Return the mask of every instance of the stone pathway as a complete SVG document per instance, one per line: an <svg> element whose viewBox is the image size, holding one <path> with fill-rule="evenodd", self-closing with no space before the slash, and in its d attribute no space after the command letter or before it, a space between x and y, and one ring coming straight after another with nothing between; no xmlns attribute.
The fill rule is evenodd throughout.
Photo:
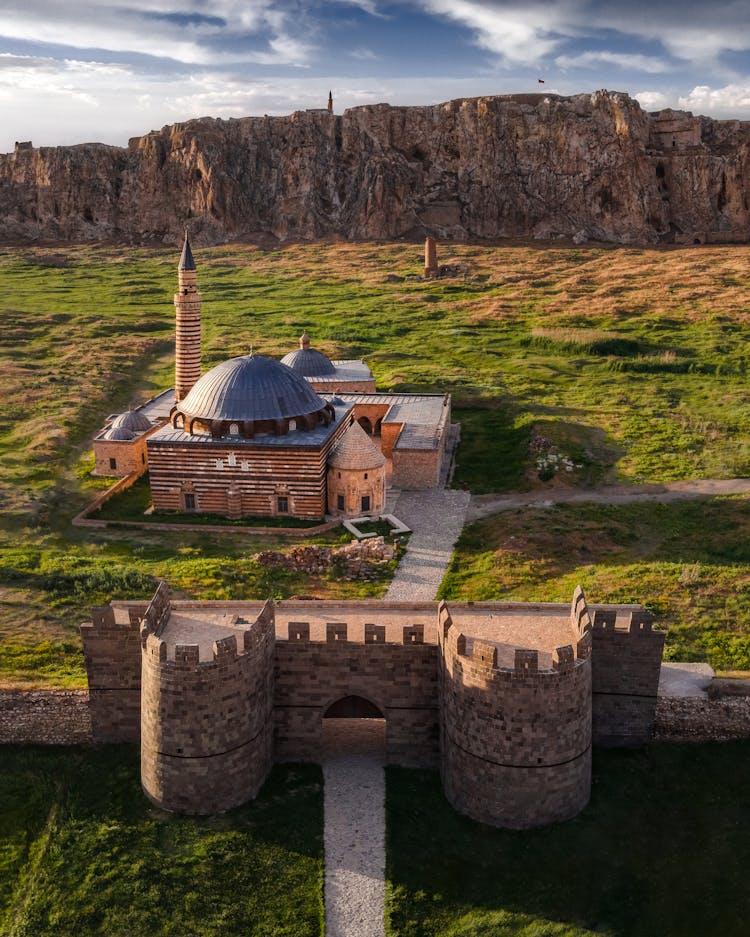
<svg viewBox="0 0 750 937"><path fill-rule="evenodd" d="M385 778L384 774L385 720L355 719L325 719L324 724L324 748L323 761L325 828L325 937L385 937Z"/></svg>
<svg viewBox="0 0 750 937"><path fill-rule="evenodd" d="M612 504L624 504L640 502L659 502L664 503L686 499L746 493L750 492L750 478L731 479L701 479L660 484L625 486L605 486L594 489L564 489L511 494L506 496L484 495L472 497L466 516L468 523L502 511L524 507L545 508L561 503L590 502Z"/></svg>
<svg viewBox="0 0 750 937"><path fill-rule="evenodd" d="M405 556L401 560L384 598L390 601L422 601L434 599L450 559L454 545L465 522L470 496L466 491L442 489L432 489L423 491L402 491L394 507L394 514L413 530Z"/></svg>

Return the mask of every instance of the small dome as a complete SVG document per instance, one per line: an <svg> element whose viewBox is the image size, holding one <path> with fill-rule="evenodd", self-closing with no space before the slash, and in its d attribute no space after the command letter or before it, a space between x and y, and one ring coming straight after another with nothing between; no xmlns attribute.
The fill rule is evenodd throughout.
<svg viewBox="0 0 750 937"><path fill-rule="evenodd" d="M136 410L130 410L121 414L112 421L111 428L119 428L127 430L134 434L140 433L153 428L153 425L144 414Z"/></svg>
<svg viewBox="0 0 750 937"><path fill-rule="evenodd" d="M135 434L126 428L112 425L103 435L102 439L119 441L132 440Z"/></svg>
<svg viewBox="0 0 750 937"><path fill-rule="evenodd" d="M281 362L305 377L323 377L336 374L336 370L329 358L321 352L310 347L310 339L306 332L300 338L300 348L283 357Z"/></svg>
<svg viewBox="0 0 750 937"><path fill-rule="evenodd" d="M329 465L334 468L356 470L364 470L376 468L385 464L386 460L383 454L367 433L358 423L354 421L335 447L328 460Z"/></svg>
<svg viewBox="0 0 750 937"><path fill-rule="evenodd" d="M210 370L200 378L178 406L179 412L202 421L251 421L291 419L323 411L327 405L310 387L307 381L293 370L277 360L256 354L231 359Z"/></svg>

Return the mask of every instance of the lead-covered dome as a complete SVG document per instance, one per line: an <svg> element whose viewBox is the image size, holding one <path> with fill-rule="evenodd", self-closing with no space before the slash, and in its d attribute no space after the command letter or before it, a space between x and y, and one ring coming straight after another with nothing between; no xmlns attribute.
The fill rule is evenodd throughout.
<svg viewBox="0 0 750 937"><path fill-rule="evenodd" d="M336 374L336 368L326 355L310 346L310 337L304 332L300 339L300 348L288 354L282 358L282 363L293 369L297 373L305 377L324 377Z"/></svg>
<svg viewBox="0 0 750 937"><path fill-rule="evenodd" d="M123 429L135 434L143 432L153 428L153 425L143 413L133 410L129 410L121 414L113 420L111 426L115 429Z"/></svg>
<svg viewBox="0 0 750 937"><path fill-rule="evenodd" d="M210 370L200 378L175 410L187 420L197 420L205 424L216 422L243 422L286 421L325 412L329 409L325 401L314 392L306 380L278 360L258 355L249 355L228 360Z"/></svg>

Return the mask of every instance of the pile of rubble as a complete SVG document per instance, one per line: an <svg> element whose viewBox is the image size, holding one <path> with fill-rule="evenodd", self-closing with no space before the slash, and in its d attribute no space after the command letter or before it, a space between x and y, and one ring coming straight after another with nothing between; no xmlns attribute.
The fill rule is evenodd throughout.
<svg viewBox="0 0 750 937"><path fill-rule="evenodd" d="M311 575L322 574L335 567L339 569L344 578L362 580L374 578L382 565L395 559L397 555L397 547L385 541L384 537L378 536L365 539L334 548L320 545L297 546L285 553L274 551L262 551L251 558L262 567L282 569Z"/></svg>

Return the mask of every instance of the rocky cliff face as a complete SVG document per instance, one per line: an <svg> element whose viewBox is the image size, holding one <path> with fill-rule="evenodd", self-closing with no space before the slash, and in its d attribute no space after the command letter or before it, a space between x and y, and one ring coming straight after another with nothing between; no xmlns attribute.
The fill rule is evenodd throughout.
<svg viewBox="0 0 750 937"><path fill-rule="evenodd" d="M111 239L176 241L187 221L199 243L273 235L277 239L331 237L385 239L433 234L443 238L564 237L620 242L747 240L750 229L750 122L715 121L669 110L650 115L625 94L603 91L566 98L550 95L524 95L463 99L428 107L363 106L334 117L324 111L299 112L284 118L199 119L131 139L126 149L95 144L37 149L20 143L13 154L0 155L0 237L16 241Z"/></svg>

